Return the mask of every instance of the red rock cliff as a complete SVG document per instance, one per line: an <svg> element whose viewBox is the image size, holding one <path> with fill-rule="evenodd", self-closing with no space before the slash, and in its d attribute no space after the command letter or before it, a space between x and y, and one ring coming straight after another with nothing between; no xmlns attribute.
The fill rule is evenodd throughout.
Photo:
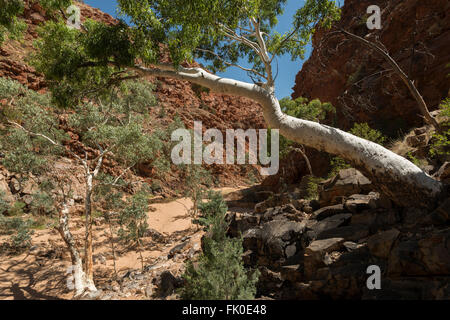
<svg viewBox="0 0 450 320"><path fill-rule="evenodd" d="M389 67L380 55L351 40L346 40L341 36L333 36L333 31L342 28L361 36L366 36L370 33L370 40L378 39L387 49L390 54L413 80L429 106L430 110L435 110L441 100L448 95L450 84L450 68L446 67L450 62L450 2L446 0L346 0L343 7L342 18L329 32L318 32L313 39L313 52L311 57L304 65L297 77L292 97L296 98L300 96L332 102L338 111L337 121L336 125L346 130L355 122L368 122L373 126L395 136L399 130L421 125L422 121L415 101L398 76L389 71ZM382 11L382 30L370 31L366 25L366 11L369 5L378 5Z"/></svg>

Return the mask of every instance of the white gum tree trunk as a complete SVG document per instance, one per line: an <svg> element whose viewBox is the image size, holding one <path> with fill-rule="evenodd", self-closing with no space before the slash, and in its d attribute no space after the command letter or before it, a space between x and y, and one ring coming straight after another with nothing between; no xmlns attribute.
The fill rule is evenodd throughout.
<svg viewBox="0 0 450 320"><path fill-rule="evenodd" d="M73 278L72 284L74 291L74 298L76 299L93 296L98 292L93 281L86 274L83 269L83 263L72 234L69 228L69 207L68 203L64 203L60 216L60 220L59 231L67 246L69 250L71 256L72 266L70 270L72 272Z"/></svg>
<svg viewBox="0 0 450 320"><path fill-rule="evenodd" d="M379 190L391 198L394 203L401 206L432 207L436 205L436 200L442 192L443 187L441 183L432 178L415 165L406 159L377 144L363 139L341 130L314 122L295 118L284 114L281 110L279 102L274 93L274 86L266 84L262 86L224 78L214 75L200 68L186 68L180 67L176 70L171 66L159 65L152 68L137 66L133 68L144 76L166 77L189 81L208 88L218 93L247 97L259 103L262 107L265 120L271 128L279 129L281 134L287 138L309 147L341 157L348 161L367 176Z"/></svg>

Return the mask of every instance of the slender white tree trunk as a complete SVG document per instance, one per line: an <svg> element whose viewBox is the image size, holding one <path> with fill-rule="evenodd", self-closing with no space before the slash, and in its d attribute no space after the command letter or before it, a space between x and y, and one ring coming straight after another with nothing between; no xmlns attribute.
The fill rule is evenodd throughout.
<svg viewBox="0 0 450 320"><path fill-rule="evenodd" d="M69 228L69 204L64 202L60 215L59 227L59 231L69 250L71 257L72 262L72 266L71 271L73 275L73 285L75 293L73 298L80 298L87 297L91 296L97 292L95 285L92 280L87 277L83 269L83 263L72 234Z"/></svg>
<svg viewBox="0 0 450 320"><path fill-rule="evenodd" d="M92 231L92 202L93 180L93 175L88 173L86 183L85 212L85 270L87 278L93 283L93 241L92 236L93 238Z"/></svg>
<svg viewBox="0 0 450 320"><path fill-rule="evenodd" d="M279 102L275 95L273 86L267 85L260 86L231 79L222 78L207 72L200 68L186 68L180 67L176 70L169 66L165 65L152 68L137 66L134 69L143 75L172 78L189 81L208 88L219 93L246 97L252 99L261 105L265 120L272 129L279 129L281 134L287 138L309 147L335 155L340 156L351 163L368 177L379 190L391 198L393 202L400 206L435 207L437 198L441 195L443 187L441 183L433 179L422 170L406 159L377 144L360 138L341 130L314 122L295 118L284 114L281 110Z"/></svg>

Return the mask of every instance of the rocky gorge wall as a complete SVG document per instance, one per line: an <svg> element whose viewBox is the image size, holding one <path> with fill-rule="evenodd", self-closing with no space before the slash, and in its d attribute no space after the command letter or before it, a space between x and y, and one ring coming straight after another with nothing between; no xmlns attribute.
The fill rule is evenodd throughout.
<svg viewBox="0 0 450 320"><path fill-rule="evenodd" d="M303 97L311 99L317 98L324 102L331 102L337 109L336 125L341 128L347 130L355 123L365 122L389 135L394 136L411 128L422 126L422 121L415 101L399 77L391 72L389 67L380 55L358 43L336 35L335 31L341 28L373 41L379 41L415 83L428 105L431 111L437 109L440 101L449 95L450 81L449 75L450 51L450 2L446 0L346 0L342 10L342 19L334 25L330 31L318 31L313 38L313 53L297 76L292 98ZM382 10L381 30L369 30L366 25L366 10L371 5L378 5ZM329 119L329 124L333 124L333 119Z"/></svg>

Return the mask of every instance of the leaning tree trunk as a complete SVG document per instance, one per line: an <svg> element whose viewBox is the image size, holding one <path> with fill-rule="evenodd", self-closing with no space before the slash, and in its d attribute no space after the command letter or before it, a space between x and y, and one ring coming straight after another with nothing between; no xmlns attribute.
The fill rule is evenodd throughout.
<svg viewBox="0 0 450 320"><path fill-rule="evenodd" d="M319 150L344 158L371 180L378 190L385 194L397 205L408 207L413 206L431 208L436 206L436 201L442 191L442 184L434 179L408 160L373 142L363 139L341 130L314 122L295 118L282 113L277 98L272 94L267 102L263 106L265 119L271 127L280 129L280 133L289 139Z"/></svg>
<svg viewBox="0 0 450 320"><path fill-rule="evenodd" d="M314 122L295 118L284 114L281 110L279 102L274 93L274 87L267 85L260 86L231 79L223 78L212 74L201 68L189 68L179 67L175 70L172 66L161 65L151 68L135 65L134 70L146 76L166 77L189 81L208 88L219 93L247 97L259 103L262 107L265 120L272 129L279 129L281 134L287 138L306 146L344 158L365 174L381 192L389 196L392 201L400 206L429 207L436 207L436 199L441 196L443 188L441 183L433 179L422 170L406 159L377 144L360 138L341 130Z"/></svg>
<svg viewBox="0 0 450 320"><path fill-rule="evenodd" d="M83 269L83 264L73 236L69 228L69 223L68 204L64 202L60 215L59 231L69 250L71 257L72 262L72 266L71 271L73 275L73 288L75 292L74 298L80 298L95 294L97 290L92 280L87 277Z"/></svg>

